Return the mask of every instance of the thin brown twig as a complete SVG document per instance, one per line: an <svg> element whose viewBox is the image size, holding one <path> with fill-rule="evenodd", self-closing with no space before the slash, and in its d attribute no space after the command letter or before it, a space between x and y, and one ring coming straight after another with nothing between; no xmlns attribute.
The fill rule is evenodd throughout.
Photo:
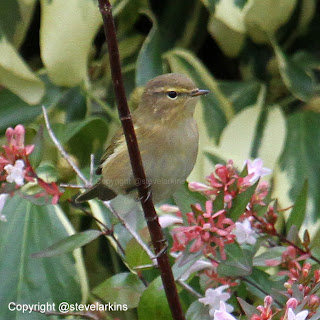
<svg viewBox="0 0 320 320"><path fill-rule="evenodd" d="M152 194L150 197L150 186L147 181L132 120L127 101L122 76L119 51L116 34L111 5L109 0L99 0L99 8L102 16L109 56L112 77L119 115L125 135L129 155L134 178L138 181L137 186L141 203L153 245L154 246L164 288L172 315L174 320L184 320L185 318L183 313L171 267L169 261L169 257L165 251L166 245L164 237L152 199Z"/></svg>

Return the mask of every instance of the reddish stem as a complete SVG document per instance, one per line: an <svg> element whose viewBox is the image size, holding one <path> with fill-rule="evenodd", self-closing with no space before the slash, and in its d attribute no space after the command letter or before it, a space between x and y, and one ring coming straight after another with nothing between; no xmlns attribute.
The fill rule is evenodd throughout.
<svg viewBox="0 0 320 320"><path fill-rule="evenodd" d="M164 288L172 315L174 320L184 320L184 317L171 267L169 261L168 255L165 251L166 247L166 242L155 210L150 192L150 187L147 181L135 133L130 111L129 110L124 87L120 62L120 58L111 6L109 0L99 0L99 7L102 15L109 55L113 84L118 107L119 114L126 140L134 178L138 181L137 186L142 206L147 223L152 242L157 256L157 260Z"/></svg>

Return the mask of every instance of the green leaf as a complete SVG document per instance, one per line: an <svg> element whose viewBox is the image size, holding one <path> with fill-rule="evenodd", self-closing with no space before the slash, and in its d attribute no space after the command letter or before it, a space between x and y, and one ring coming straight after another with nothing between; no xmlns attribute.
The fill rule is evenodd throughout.
<svg viewBox="0 0 320 320"><path fill-rule="evenodd" d="M138 316L139 320L148 320L152 319L163 320L171 320L172 316L170 311L166 297L160 277L158 277L153 281L143 293L140 300L138 307Z"/></svg>
<svg viewBox="0 0 320 320"><path fill-rule="evenodd" d="M277 247L269 248L266 251L259 255L254 257L253 260L253 264L254 266L258 266L265 267L269 265L265 262L269 260L278 261L280 264L282 253L288 249L286 247L276 246Z"/></svg>
<svg viewBox="0 0 320 320"><path fill-rule="evenodd" d="M258 312L256 308L252 305L248 303L244 300L238 297L237 298L237 299L240 305L242 310L245 312L246 316L250 317L255 314L258 314Z"/></svg>
<svg viewBox="0 0 320 320"><path fill-rule="evenodd" d="M125 251L126 261L127 264L132 268L139 266L148 265L152 264L152 262L150 258L143 248L137 242L133 237L127 244ZM139 235L144 242L146 243L150 242L150 236L147 228L145 228L139 231Z"/></svg>
<svg viewBox="0 0 320 320"><path fill-rule="evenodd" d="M303 184L306 179L308 180L308 197L304 225L308 228L310 233L316 232L316 228L315 221L317 220L320 209L320 196L319 192L320 188L320 153L317 151L320 150L320 114L309 111L307 112L298 112L291 115L287 118L287 134L284 151L280 159L279 167L277 167L274 176L274 187L273 196L279 200L279 205L283 208L291 206L297 198L303 187Z"/></svg>
<svg viewBox="0 0 320 320"><path fill-rule="evenodd" d="M187 248L183 253L177 260L173 266L172 267L172 271L176 280L180 278L183 274L193 266L195 262L202 258L202 251L199 251L195 253L190 253L189 250L190 246L191 248L192 243L190 243L187 247Z"/></svg>
<svg viewBox="0 0 320 320"><path fill-rule="evenodd" d="M128 308L135 308L139 305L140 298L145 289L145 287L141 281L136 275L129 273L120 273L116 275L109 278L97 287L93 289L93 294L95 295L104 301L116 302L118 304L124 304L128 306Z"/></svg>
<svg viewBox="0 0 320 320"><path fill-rule="evenodd" d="M268 34L274 36L278 29L286 23L290 18L297 4L298 0L284 0L280 1L276 0L266 0L262 1L258 0L254 0L248 2L244 9L245 13L244 18L245 27L247 32L255 43L269 43Z"/></svg>
<svg viewBox="0 0 320 320"><path fill-rule="evenodd" d="M45 88L44 84L32 71L29 67L22 59L19 55L15 48L8 42L4 36L0 38L0 84L7 88L24 101L29 104L33 105L39 103L45 93Z"/></svg>
<svg viewBox="0 0 320 320"><path fill-rule="evenodd" d="M303 101L309 101L314 93L314 80L312 76L306 71L300 67L300 66L285 55L277 43L272 39L272 43L277 59L281 75L284 82L287 87L292 93L294 96Z"/></svg>
<svg viewBox="0 0 320 320"><path fill-rule="evenodd" d="M200 320L198 319L205 320L211 320L212 318L209 314L209 310L208 306L205 305L197 300L191 304L186 313L186 319L189 320Z"/></svg>
<svg viewBox="0 0 320 320"><path fill-rule="evenodd" d="M267 294L271 294L275 302L277 306L284 305L287 300L286 297L282 294L283 290L283 279L276 281L272 281L269 274L257 268L252 268L252 274L244 278L244 282L247 286L249 292L263 300Z"/></svg>
<svg viewBox="0 0 320 320"><path fill-rule="evenodd" d="M298 196L288 219L286 222L286 228L287 232L289 231L292 225L293 225L297 226L296 227L298 231L302 225L303 222L305 217L307 205L308 191L308 182L306 179L305 181L301 191Z"/></svg>
<svg viewBox="0 0 320 320"><path fill-rule="evenodd" d="M179 190L175 193L173 197L176 204L178 206L182 213L186 213L191 212L191 207L192 203L194 205L198 203L203 207L205 206L206 198L206 197L201 194L197 192L193 192L189 190L187 181L185 182L183 186L179 188Z"/></svg>
<svg viewBox="0 0 320 320"><path fill-rule="evenodd" d="M38 252L31 254L32 258L39 258L50 257L63 254L72 251L85 245L91 242L97 238L102 235L102 232L97 230L86 230L88 231L81 232L68 237L63 239L47 248Z"/></svg>
<svg viewBox="0 0 320 320"><path fill-rule="evenodd" d="M18 304L56 303L56 305L63 301L74 303L86 300L88 291L84 266L80 250L57 257L39 260L31 258L31 253L38 251L44 247L74 233L72 226L59 206L36 206L17 196L7 199L2 213L6 216L8 222L0 222L0 259L1 263L0 300L0 309L1 317L5 319L34 319L35 315L23 314L17 311L13 312L8 310L8 304L11 300ZM46 319L45 315L36 314L36 319Z"/></svg>
<svg viewBox="0 0 320 320"><path fill-rule="evenodd" d="M169 5L171 6L162 6L161 12L157 17L149 10L144 10L144 12L151 21L153 26L147 38L146 38L138 56L136 72L136 82L137 86L143 86L149 80L158 75L162 74L164 70L162 62L162 55L168 50L175 46L175 43L185 35L185 31L189 22L191 14L193 14L194 2L193 0L176 0ZM176 19L178 15L180 19Z"/></svg>
<svg viewBox="0 0 320 320"><path fill-rule="evenodd" d="M59 0L41 0L41 18L40 39L41 59L46 68L52 82L60 86L68 86L70 87L78 85L87 78L87 66L92 42L99 27L102 23L101 15L96 5L93 1L81 0L71 0L67 1ZM59 23L57 23L57 17L59 17ZM66 73L66 66L69 67Z"/></svg>
<svg viewBox="0 0 320 320"><path fill-rule="evenodd" d="M238 277L246 276L251 274L252 270L252 255L249 251L242 248L237 243L233 243L225 246L226 256L227 254L227 259L223 261L223 259L219 264L217 269L219 276Z"/></svg>
<svg viewBox="0 0 320 320"><path fill-rule="evenodd" d="M37 0L24 1L12 0L1 0L0 21L0 38L2 31L9 41L13 44L15 48L19 48L21 44L24 40L26 33L31 22L35 9Z"/></svg>
<svg viewBox="0 0 320 320"><path fill-rule="evenodd" d="M250 201L250 200L254 193L258 185L259 181L257 181L254 185L250 186L247 190L241 193L234 198L232 202L232 206L230 210L229 211L228 215L233 221L237 221L240 216L245 212L246 207Z"/></svg>
<svg viewBox="0 0 320 320"><path fill-rule="evenodd" d="M137 86L145 86L146 82L155 77L163 73L161 54L163 50L162 47L162 37L159 30L157 21L153 14L149 11L147 11L146 14L152 22L153 26L140 51L138 57L137 61L136 76L136 82Z"/></svg>
<svg viewBox="0 0 320 320"><path fill-rule="evenodd" d="M57 137L61 144L68 144L69 149L71 154L75 156L79 159L82 166L89 164L90 160L90 154L95 152L97 148L103 147L106 137L108 133L108 127L107 123L103 119L96 117L90 117L81 121L75 121L70 123L66 126L65 124L52 124L52 129ZM51 143L52 143L48 136L47 130L45 131L46 135Z"/></svg>
<svg viewBox="0 0 320 320"><path fill-rule="evenodd" d="M252 81L219 81L219 87L223 93L232 103L234 109L236 113L237 113L246 108L256 104L259 97L259 93L261 92L262 86L260 82L250 80Z"/></svg>
<svg viewBox="0 0 320 320"><path fill-rule="evenodd" d="M36 117L42 113L42 104L47 105L51 105L56 103L61 97L64 91L55 86L45 77L41 77L41 79L46 85L46 90L45 95L40 104L33 106L31 106L16 95L9 91L5 89L0 91L0 115L1 113L0 121L0 125L1 131L10 126L14 126L20 123L27 124L36 119Z"/></svg>

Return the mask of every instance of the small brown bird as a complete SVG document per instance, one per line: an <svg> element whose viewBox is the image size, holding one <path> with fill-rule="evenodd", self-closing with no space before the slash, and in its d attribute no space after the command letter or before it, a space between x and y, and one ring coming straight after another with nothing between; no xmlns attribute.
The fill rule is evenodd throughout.
<svg viewBox="0 0 320 320"><path fill-rule="evenodd" d="M198 89L191 79L183 75L175 73L169 73L154 78L147 83L139 105L132 115L135 130L147 179L150 184L154 202L157 203L170 197L186 179L192 170L196 161L198 148L198 130L193 115L198 97L210 91ZM102 200L111 200L119 194L129 195L136 197L137 193L126 144L122 128L120 128L113 137L110 145L105 152L96 171L97 174L102 174L101 179L76 199L77 202L86 201L96 197Z"/></svg>

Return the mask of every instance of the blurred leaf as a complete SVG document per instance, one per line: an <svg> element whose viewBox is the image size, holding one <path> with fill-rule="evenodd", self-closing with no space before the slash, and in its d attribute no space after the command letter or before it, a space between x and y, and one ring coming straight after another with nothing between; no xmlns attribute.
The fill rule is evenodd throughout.
<svg viewBox="0 0 320 320"><path fill-rule="evenodd" d="M253 265L256 266L266 267L267 265L266 261L271 260L281 262L281 256L283 252L287 250L287 247L277 246L276 247L270 248L269 248L264 252L259 255L254 257L253 260Z"/></svg>
<svg viewBox="0 0 320 320"><path fill-rule="evenodd" d="M287 22L290 18L297 4L297 0L284 0L280 1L276 0L266 0L262 1L258 0L254 0L248 2L244 9L245 13L244 21L246 26L247 31L255 43L269 43L268 35L275 35L276 31Z"/></svg>
<svg viewBox="0 0 320 320"><path fill-rule="evenodd" d="M126 261L127 264L132 268L134 268L138 266L148 265L152 264L152 262L148 255L142 247L137 242L133 237L127 244L125 251ZM145 243L149 243L150 241L150 236L147 228L145 228L141 230L140 229L139 234L141 238Z"/></svg>
<svg viewBox="0 0 320 320"><path fill-rule="evenodd" d="M257 268L253 268L251 275L245 277L245 284L247 285L248 291L258 297L262 300L264 299L267 293L272 295L275 303L279 305L284 305L287 300L287 298L282 294L283 290L283 279L276 281L272 281L269 274Z"/></svg>
<svg viewBox="0 0 320 320"><path fill-rule="evenodd" d="M299 21L298 26L298 32L299 34L303 34L305 32L316 12L316 0L302 0L302 4L301 5Z"/></svg>
<svg viewBox="0 0 320 320"><path fill-rule="evenodd" d="M15 48L8 42L4 36L0 37L0 84L7 88L18 96L23 100L29 104L35 104L39 103L45 93L45 87L42 81L36 76L22 59L19 55Z"/></svg>
<svg viewBox="0 0 320 320"><path fill-rule="evenodd" d="M236 4L234 1L226 0L219 0L216 5L215 8L214 13L214 17L220 21L230 29L237 33L240 37L242 35L241 34L245 33L246 30L243 19L244 17L244 13L242 9L238 6Z"/></svg>
<svg viewBox="0 0 320 320"><path fill-rule="evenodd" d="M227 254L227 259L220 262L217 271L220 277L240 277L250 275L252 271L252 255L249 251L242 248L236 243L225 245L226 256Z"/></svg>
<svg viewBox="0 0 320 320"><path fill-rule="evenodd" d="M198 203L203 207L205 206L206 198L206 197L201 194L197 192L193 192L189 190L187 181L185 182L183 186L178 189L178 191L174 193L174 200L176 204L179 208L182 213L186 213L191 212L191 204L196 205L194 204Z"/></svg>
<svg viewBox="0 0 320 320"><path fill-rule="evenodd" d="M36 206L17 196L8 199L2 212L9 221L0 223L0 257L1 263L0 272L1 276L0 287L0 314L5 319L34 319L34 315L24 314L18 311L13 312L8 309L8 304L11 300L18 304L41 304L54 303L58 304L62 301L74 303L87 300L87 286L84 266L80 250L78 249L71 253L57 257L39 260L31 258L31 253L38 251L51 243L74 233L74 229L58 205ZM37 314L37 319L46 319L45 315Z"/></svg>
<svg viewBox="0 0 320 320"><path fill-rule="evenodd" d="M20 0L1 0L0 21L0 28L6 36L8 40L12 43L15 48L19 47L23 41L26 33L31 22L34 13L34 9L37 2L37 0L30 0L26 1Z"/></svg>
<svg viewBox="0 0 320 320"><path fill-rule="evenodd" d="M258 185L259 181L259 179L255 184L251 186L245 191L237 195L233 200L231 209L229 210L228 217L230 217L233 221L237 221L242 214L244 213L246 208Z"/></svg>
<svg viewBox="0 0 320 320"><path fill-rule="evenodd" d="M285 55L282 51L278 45L273 39L272 43L277 59L281 75L284 82L287 87L292 93L294 96L303 101L307 101L310 100L314 92L314 81L312 77L303 69L297 64Z"/></svg>
<svg viewBox="0 0 320 320"><path fill-rule="evenodd" d="M247 107L251 107L251 106L256 104L260 93L262 89L262 85L260 82L251 80L252 81L219 81L219 87L223 93L232 103L234 109L236 113L240 112Z"/></svg>
<svg viewBox="0 0 320 320"><path fill-rule="evenodd" d="M163 49L163 39L160 33L159 29L158 24L155 17L151 11L144 12L152 22L153 26L142 47L139 53L137 61L136 74L136 82L137 86L145 86L146 82L155 77L163 73L162 63L161 56Z"/></svg>
<svg viewBox="0 0 320 320"><path fill-rule="evenodd" d="M182 254L176 261L172 267L172 271L176 280L181 278L187 270L188 271L195 263L195 262L199 260L203 255L201 250L195 253L190 253L189 249L192 245L192 243L189 243L186 249Z"/></svg>
<svg viewBox="0 0 320 320"><path fill-rule="evenodd" d="M296 200L293 208L288 219L285 224L287 232L289 231L292 225L296 226L297 230L299 230L304 220L306 212L307 205L308 189L308 183L307 179L304 183L303 187Z"/></svg>
<svg viewBox="0 0 320 320"><path fill-rule="evenodd" d="M166 297L160 277L158 277L151 283L143 293L140 300L138 307L138 316L139 320L148 320L152 319L163 320L171 320L172 316L170 311Z"/></svg>
<svg viewBox="0 0 320 320"><path fill-rule="evenodd" d="M60 86L75 86L84 81L87 77L87 68L88 60L91 49L92 42L99 27L102 23L102 18L97 6L93 1L81 0L41 0L41 17L40 40L41 58L48 72L50 79L56 84ZM68 69L66 73L66 65Z"/></svg>
<svg viewBox="0 0 320 320"><path fill-rule="evenodd" d="M136 275L129 273L120 273L116 275L109 278L97 287L93 289L93 294L95 295L104 301L114 301L118 304L126 304L130 308L135 308L138 306L141 296L145 290L145 287L141 281Z"/></svg>
<svg viewBox="0 0 320 320"><path fill-rule="evenodd" d="M84 119L87 111L86 98L82 93L81 89L78 85L78 87L70 88L63 96L60 100L57 106L59 108L66 111L67 122L75 121Z"/></svg>
<svg viewBox="0 0 320 320"><path fill-rule="evenodd" d="M21 19L21 14L19 8L19 1L17 0L2 0L1 2L0 19L0 37L1 39L1 34L5 34L8 39L11 40L13 39L16 28L16 27Z"/></svg>
<svg viewBox="0 0 320 320"><path fill-rule="evenodd" d="M205 320L212 320L212 318L209 314L209 310L208 306L201 303L197 300L191 304L186 313L186 320L200 320L198 319Z"/></svg>
<svg viewBox="0 0 320 320"><path fill-rule="evenodd" d="M231 103L224 95L220 89L216 80L211 75L205 67L196 56L187 50L180 49L176 49L166 53L164 57L173 72L182 73L187 75L192 78L199 88L204 89L210 89L210 94L203 98L205 105L203 109L206 127L210 137L218 141L220 135L228 120L230 120L234 115L234 110Z"/></svg>
<svg viewBox="0 0 320 320"><path fill-rule="evenodd" d="M46 77L42 77L42 81L46 84L46 90L45 95L42 100L40 104L35 106L31 106L25 102L20 98L14 94L7 90L0 90L0 115L1 113L0 122L0 129L4 131L7 127L16 125L20 123L25 124L35 120L37 116L42 113L42 105L50 105L54 104L61 98L63 91L52 84Z"/></svg>
<svg viewBox="0 0 320 320"><path fill-rule="evenodd" d="M100 118L95 117L91 117L81 121L75 121L70 123L66 126L65 124L52 124L52 129L57 137L61 144L68 144L69 149L71 154L77 157L82 165L88 164L90 161L90 154L94 152L97 146L103 147L108 131L108 126L106 122ZM46 130L46 135L48 134Z"/></svg>
<svg viewBox="0 0 320 320"><path fill-rule="evenodd" d="M190 16L194 14L194 0L177 0L169 4L171 6L161 6L158 15L156 16L149 10L144 10L144 12L151 21L153 26L140 51L137 62L136 73L136 82L137 86L143 86L149 80L163 73L162 56L166 51L174 47L177 42L184 37L190 20Z"/></svg>
<svg viewBox="0 0 320 320"><path fill-rule="evenodd" d="M217 42L222 51L229 57L233 58L238 56L242 50L245 43L245 34L238 32L227 25L222 21L218 19L213 15L212 15L209 21L208 26L208 31Z"/></svg>
<svg viewBox="0 0 320 320"><path fill-rule="evenodd" d="M242 310L245 312L246 316L251 317L253 316L251 315L257 314L259 313L255 307L248 303L244 300L238 297L237 299L240 305Z"/></svg>
<svg viewBox="0 0 320 320"><path fill-rule="evenodd" d="M70 252L87 244L91 242L97 238L102 235L102 232L97 230L88 230L83 232L77 233L68 237L63 239L47 248L38 252L32 254L31 257L34 258L45 258L54 256L59 255Z"/></svg>
<svg viewBox="0 0 320 320"><path fill-rule="evenodd" d="M33 152L29 155L29 160L31 165L34 169L38 167L43 157L44 137L44 127L42 126L40 126L37 131L35 136L33 139L31 144L35 145L34 146L34 148Z"/></svg>
<svg viewBox="0 0 320 320"><path fill-rule="evenodd" d="M319 196L320 182L319 176L320 170L320 133L319 129L320 125L320 114L309 111L307 112L298 112L291 115L287 118L287 134L285 148L281 157L279 165L274 174L274 188L272 196L278 198L280 207L285 208L291 206L301 191L304 182L307 178L308 182L309 196L307 202L307 208L305 220L305 226L312 234L316 226L314 223L317 219L320 208L320 194Z"/></svg>

